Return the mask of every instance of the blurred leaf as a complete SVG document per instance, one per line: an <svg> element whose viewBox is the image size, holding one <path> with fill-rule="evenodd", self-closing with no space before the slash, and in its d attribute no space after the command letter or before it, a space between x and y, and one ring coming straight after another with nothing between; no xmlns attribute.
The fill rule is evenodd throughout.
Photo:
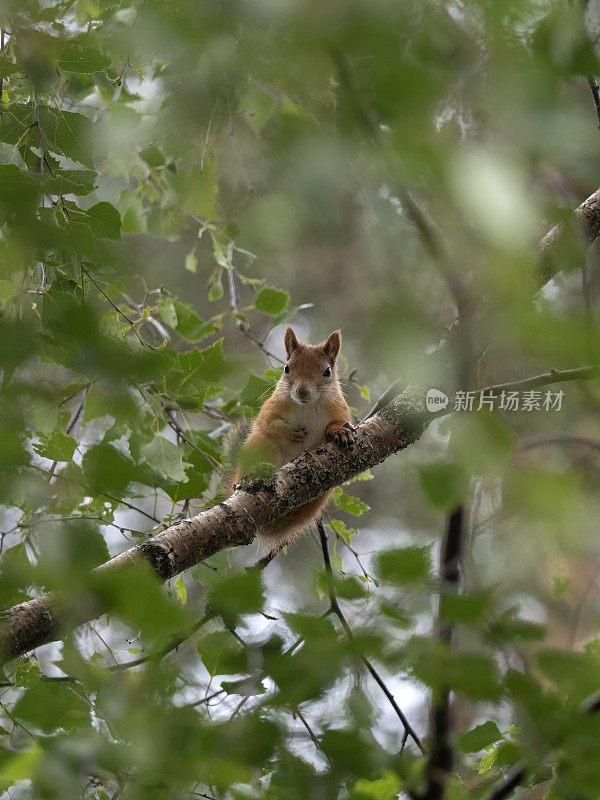
<svg viewBox="0 0 600 800"><path fill-rule="evenodd" d="M496 724L492 721L487 721L468 731L463 732L459 737L459 742L461 750L465 753L475 753L487 748L491 745L503 738Z"/></svg>
<svg viewBox="0 0 600 800"><path fill-rule="evenodd" d="M382 579L400 584L409 583L419 583L428 579L431 571L431 561L429 548L424 547L411 546L383 552L377 558L378 571Z"/></svg>
<svg viewBox="0 0 600 800"><path fill-rule="evenodd" d="M15 72L20 71L19 66L5 57L0 56L0 78L7 77Z"/></svg>
<svg viewBox="0 0 600 800"><path fill-rule="evenodd" d="M386 770L382 776L373 780L361 779L357 780L350 795L350 800L388 800L397 796L401 789L401 783L399 778L395 773L390 770Z"/></svg>
<svg viewBox="0 0 600 800"><path fill-rule="evenodd" d="M275 107L275 101L271 94L252 81L245 91L241 101L240 109L245 115L252 130L256 136L259 136L264 127L273 114Z"/></svg>
<svg viewBox="0 0 600 800"><path fill-rule="evenodd" d="M64 70L69 71L83 73L89 73L98 71L107 68L111 63L109 58L94 48L90 47L82 47L77 41L69 41L61 48L58 63L58 67Z"/></svg>
<svg viewBox="0 0 600 800"><path fill-rule="evenodd" d="M228 620L233 620L240 615L259 611L262 607L263 601L263 593L259 571L250 569L243 573L238 573L225 577L213 586L210 592L209 599L210 606L219 614Z"/></svg>
<svg viewBox="0 0 600 800"><path fill-rule="evenodd" d="M284 311L288 305L290 300L289 292L271 287L264 287L259 293L255 301L255 307L272 316L276 316Z"/></svg>
<svg viewBox="0 0 600 800"><path fill-rule="evenodd" d="M48 734L59 727L68 730L90 726L90 712L85 702L66 685L58 682L38 681L29 687L17 703L14 709L15 716L26 724Z"/></svg>
<svg viewBox="0 0 600 800"><path fill-rule="evenodd" d="M247 656L242 653L241 646L234 638L229 631L219 630L203 636L198 640L197 647L199 655L205 667L211 675L222 674L233 674L243 670Z"/></svg>
<svg viewBox="0 0 600 800"><path fill-rule="evenodd" d="M458 507L465 499L469 490L469 479L467 474L460 466L449 463L440 463L422 466L419 469L424 494L436 508L451 511Z"/></svg>
<svg viewBox="0 0 600 800"><path fill-rule="evenodd" d="M141 455L145 462L149 464L155 471L164 477L172 481L185 481L187 478L184 468L182 457L183 453L182 449L168 440L164 436L156 435L151 441L143 445L141 449Z"/></svg>
<svg viewBox="0 0 600 800"><path fill-rule="evenodd" d="M71 460L77 445L76 441L64 431L55 431L49 438L43 435L39 436L41 440L39 444L34 444L35 451L40 455L53 461L57 461L62 462Z"/></svg>
<svg viewBox="0 0 600 800"><path fill-rule="evenodd" d="M443 619L452 622L467 624L473 624L482 620L489 608L491 600L489 595L485 593L474 593L470 594L445 594L441 606L441 614Z"/></svg>

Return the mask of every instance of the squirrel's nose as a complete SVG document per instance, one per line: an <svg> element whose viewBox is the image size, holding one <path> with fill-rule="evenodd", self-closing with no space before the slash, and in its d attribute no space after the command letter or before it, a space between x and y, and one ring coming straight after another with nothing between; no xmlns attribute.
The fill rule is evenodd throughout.
<svg viewBox="0 0 600 800"><path fill-rule="evenodd" d="M309 389L305 387L301 386L297 388L297 395L300 400L305 400L309 398L310 394L310 389Z"/></svg>

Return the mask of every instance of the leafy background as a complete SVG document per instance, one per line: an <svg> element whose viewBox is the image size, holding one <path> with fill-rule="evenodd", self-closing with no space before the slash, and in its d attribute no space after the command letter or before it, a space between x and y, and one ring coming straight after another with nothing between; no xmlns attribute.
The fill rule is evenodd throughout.
<svg viewBox="0 0 600 800"><path fill-rule="evenodd" d="M596 4L502 0L471 2L240 0L233 1L4 0L0 7L0 343L1 607L59 588L73 609L89 607L93 591L103 591L112 613L5 667L0 699L0 789L9 798L389 798L418 789L426 762L385 696L360 659L368 659L423 738L427 732L427 703L449 689L453 692L455 764L445 790L448 797L479 797L521 758L532 766L529 791L538 796L595 798L600 790L598 718L578 714L579 703L600 687L598 500L599 390L596 382L566 384L562 411L458 415L434 424L412 449L336 492L327 518L334 586L353 637L327 612L329 584L317 538L311 534L260 572L241 568L257 561L257 549L219 554L162 588L143 570L95 586L88 570L168 524L216 503L223 434L234 419L255 414L281 372L283 326L291 319L299 335L317 341L339 326L344 330L343 387L358 420L394 378L421 387L499 382L599 362L597 252L568 237L557 256L562 272L531 300L540 287L538 239L600 184L600 137L588 80L600 71L595 44L600 28ZM445 598L442 622L454 627L454 649L436 638L438 544L447 514L459 503L471 510L462 594ZM472 335L434 353L440 334L458 312L481 307L472 317ZM416 225L413 202L427 224Z"/></svg>

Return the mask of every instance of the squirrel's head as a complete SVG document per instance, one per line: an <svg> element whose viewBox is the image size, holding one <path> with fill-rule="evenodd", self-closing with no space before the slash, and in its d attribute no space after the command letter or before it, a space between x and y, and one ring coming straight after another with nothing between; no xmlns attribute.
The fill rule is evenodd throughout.
<svg viewBox="0 0 600 800"><path fill-rule="evenodd" d="M292 328L288 326L285 332L284 341L287 356L287 360L281 380L293 401L302 404L312 404L336 390L338 386L336 370L336 362L341 346L341 332L337 330L331 333L327 340L314 346L307 343L299 342Z"/></svg>

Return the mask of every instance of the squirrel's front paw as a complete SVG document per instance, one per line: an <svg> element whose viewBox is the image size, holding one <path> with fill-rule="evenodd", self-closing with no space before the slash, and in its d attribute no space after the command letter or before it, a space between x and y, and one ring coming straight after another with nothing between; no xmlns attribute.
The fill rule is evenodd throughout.
<svg viewBox="0 0 600 800"><path fill-rule="evenodd" d="M330 437L338 446L346 448L352 446L356 440L356 428L350 423L345 423L345 425L332 433Z"/></svg>
<svg viewBox="0 0 600 800"><path fill-rule="evenodd" d="M293 442L303 442L307 434L307 430L303 427L298 426L294 427L290 427L289 431L290 433L290 437Z"/></svg>

